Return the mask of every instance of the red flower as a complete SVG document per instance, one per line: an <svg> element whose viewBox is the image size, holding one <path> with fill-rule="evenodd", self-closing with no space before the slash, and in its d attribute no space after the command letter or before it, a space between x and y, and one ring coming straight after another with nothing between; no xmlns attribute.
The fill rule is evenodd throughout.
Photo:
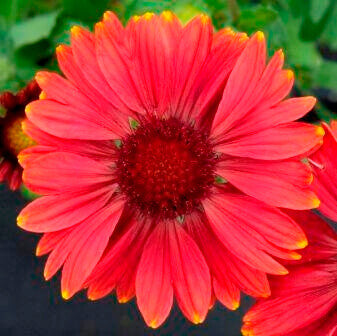
<svg viewBox="0 0 337 336"><path fill-rule="evenodd" d="M314 181L312 184L312 188L318 196L322 202L321 203L319 209L324 215L337 222L337 144L337 123L333 121L330 128L327 124L323 123L323 126L326 132L323 145L309 157L315 177Z"/></svg>
<svg viewBox="0 0 337 336"><path fill-rule="evenodd" d="M243 335L248 336L331 336L337 335L337 235L328 225L315 214L309 212L293 213L293 218L303 225L309 241L309 245L303 252L303 257L301 261L289 267L290 273L283 277L272 277L271 284L272 296L267 299L258 301L244 317Z"/></svg>
<svg viewBox="0 0 337 336"><path fill-rule="evenodd" d="M45 196L28 205L18 217L18 224L26 230L44 233L37 250L38 255L51 252L45 267L45 277L49 279L62 267L62 295L67 299L83 288L88 288L88 297L93 300L103 297L115 289L120 302L126 302L134 296L147 324L152 327L160 326L169 314L174 297L185 316L196 324L203 321L215 296L230 309L238 308L241 290L257 296L270 295L266 273L284 274L288 271L273 257L298 260L299 256L294 250L304 247L307 243L304 233L294 221L274 206L307 209L318 206L318 200L309 187L312 177L310 169L301 162L302 155L322 141L322 127L292 121L309 112L316 100L311 97L282 100L289 92L293 84L292 71L282 70L283 54L278 51L266 66L265 36L259 31L248 41L247 35L226 29L214 34L208 17L200 15L183 27L171 12L163 12L159 17L150 13L132 18L124 29L113 13L107 12L93 34L79 27L72 28L71 47L61 46L57 48L59 64L67 79L53 73L39 72L37 80L43 91L42 98L27 107L26 132L40 144L22 153L20 159L25 168L23 181L34 191Z"/></svg>
<svg viewBox="0 0 337 336"><path fill-rule="evenodd" d="M1 159L0 166L0 182L6 182L11 190L16 190L22 185L22 169L16 158L20 151L36 144L33 140L23 133L21 126L22 121L26 119L24 111L27 104L32 101L38 99L40 90L36 82L32 81L24 88L15 95L9 92L5 92L0 95L0 109L5 114L0 119L0 155Z"/></svg>

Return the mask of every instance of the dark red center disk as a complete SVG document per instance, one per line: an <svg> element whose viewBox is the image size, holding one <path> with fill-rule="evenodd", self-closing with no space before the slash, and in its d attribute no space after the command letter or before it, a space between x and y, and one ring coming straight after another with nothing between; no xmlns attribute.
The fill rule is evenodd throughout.
<svg viewBox="0 0 337 336"><path fill-rule="evenodd" d="M176 119L161 120L155 119L150 122L142 124L131 134L122 141L117 166L117 173L119 185L132 206L136 206L144 215L158 216L162 218L172 218L190 213L195 208L199 206L201 200L206 197L214 180L214 165L216 161L216 157L206 135L196 130L192 126L185 125Z"/></svg>

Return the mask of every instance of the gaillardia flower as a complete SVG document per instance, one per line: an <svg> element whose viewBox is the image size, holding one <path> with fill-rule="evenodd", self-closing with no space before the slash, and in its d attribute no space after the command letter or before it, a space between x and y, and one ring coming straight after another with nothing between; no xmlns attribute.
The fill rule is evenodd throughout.
<svg viewBox="0 0 337 336"><path fill-rule="evenodd" d="M3 115L0 118L0 182L6 182L11 190L16 190L21 186L22 180L22 169L18 161L17 156L20 151L36 144L33 140L26 135L22 130L21 123L26 119L25 114L25 108L28 103L39 98L40 89L35 81L31 81L29 84L15 95L10 92L5 92L0 95L0 109Z"/></svg>
<svg viewBox="0 0 337 336"><path fill-rule="evenodd" d="M305 212L292 212L295 219L303 225L309 241L309 246L303 250L301 261L289 267L290 274L283 277L272 277L271 284L272 296L267 299L259 300L244 317L243 336L337 336L337 234L324 221L314 214L307 211Z"/></svg>
<svg viewBox="0 0 337 336"><path fill-rule="evenodd" d="M307 245L306 237L296 222L276 208L309 209L318 206L319 201L310 188L312 177L309 167L301 162L302 156L322 141L323 128L293 120L301 117L313 107L316 99L309 97L283 100L293 86L293 73L282 69L284 55L279 50L266 65L266 46L263 34L259 32L251 37L225 29L213 34L211 21L204 15L197 16L183 27L171 12L164 12L159 16L150 13L132 18L124 28L112 12L107 12L93 33L78 27L72 28L71 45L57 47L58 61L66 79L54 73L40 72L36 78L43 91L41 99L28 105L25 131L40 144L23 152L19 159L24 167L24 181L30 189L44 196L28 205L18 217L18 225L27 230L44 233L37 249L38 256L50 252L44 275L48 279L63 266L61 284L63 297L67 299L83 288L87 288L89 299L96 300L115 290L120 303L136 297L138 306L147 324L156 328L168 317L174 297L184 315L194 323L202 323L215 297L232 310L238 308L241 290L257 296L269 296L269 288L266 273L285 274L288 270L273 258L296 259L300 257L296 250Z"/></svg>
<svg viewBox="0 0 337 336"><path fill-rule="evenodd" d="M330 126L324 123L322 124L326 132L323 145L311 155L309 161L311 164L315 177L314 181L312 184L312 188L321 200L319 211L326 216L335 221L337 221L337 151L337 122L332 120Z"/></svg>

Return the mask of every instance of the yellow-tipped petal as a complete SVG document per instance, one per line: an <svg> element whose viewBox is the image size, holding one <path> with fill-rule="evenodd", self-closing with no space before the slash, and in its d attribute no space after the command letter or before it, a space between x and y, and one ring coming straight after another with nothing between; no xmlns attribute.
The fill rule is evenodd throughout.
<svg viewBox="0 0 337 336"><path fill-rule="evenodd" d="M316 128L316 135L320 136L324 136L325 135L325 131L324 131L323 127L319 126Z"/></svg>
<svg viewBox="0 0 337 336"><path fill-rule="evenodd" d="M279 274L280 275L285 275L289 274L289 271L286 269L282 270Z"/></svg>
<svg viewBox="0 0 337 336"><path fill-rule="evenodd" d="M302 257L302 255L298 253L293 251L293 252L290 253L291 258L295 260L300 260Z"/></svg>
<svg viewBox="0 0 337 336"><path fill-rule="evenodd" d="M257 33L256 31L256 39L260 42L264 41L265 37L264 38L264 33L262 31L258 31Z"/></svg>
<svg viewBox="0 0 337 336"><path fill-rule="evenodd" d="M318 208L320 205L320 200L318 198L314 198L312 202L312 208Z"/></svg>
<svg viewBox="0 0 337 336"><path fill-rule="evenodd" d="M71 34L74 36L76 36L80 35L80 34L82 30L83 29L79 26L76 25L71 28Z"/></svg>
<svg viewBox="0 0 337 336"><path fill-rule="evenodd" d="M246 42L249 38L247 34L245 33L240 33L239 36L240 34L239 42Z"/></svg>
<svg viewBox="0 0 337 336"><path fill-rule="evenodd" d="M28 106L27 104L25 108L25 112L28 116L29 113L31 113L31 107L29 103Z"/></svg>
<svg viewBox="0 0 337 336"><path fill-rule="evenodd" d="M158 327L157 320L155 319L149 323L149 327L153 328L154 329Z"/></svg>
<svg viewBox="0 0 337 336"><path fill-rule="evenodd" d="M232 304L232 310L237 310L239 307L240 306L240 302L238 301L233 301Z"/></svg>
<svg viewBox="0 0 337 336"><path fill-rule="evenodd" d="M206 14L200 14L200 19L202 23L203 24L205 25L209 23L210 19Z"/></svg>
<svg viewBox="0 0 337 336"><path fill-rule="evenodd" d="M19 227L23 227L25 223L24 217L19 215L17 218L17 224Z"/></svg>
<svg viewBox="0 0 337 336"><path fill-rule="evenodd" d="M66 300L68 300L70 297L70 295L68 291L66 290L62 290L61 294L63 299Z"/></svg>
<svg viewBox="0 0 337 336"><path fill-rule="evenodd" d="M292 70L288 69L289 70L284 70L286 71L286 75L288 79L289 80L293 80L294 78L294 72Z"/></svg>
<svg viewBox="0 0 337 336"><path fill-rule="evenodd" d="M199 324L203 322L203 321L198 313L194 313L193 316L193 320L191 321L195 324Z"/></svg>
<svg viewBox="0 0 337 336"><path fill-rule="evenodd" d="M144 19L147 20L151 20L154 15L154 13L152 12L146 12L143 16Z"/></svg>
<svg viewBox="0 0 337 336"><path fill-rule="evenodd" d="M173 13L170 11L163 11L161 14L162 18L166 21L171 22L173 19Z"/></svg>
<svg viewBox="0 0 337 336"><path fill-rule="evenodd" d="M104 12L103 16L103 20L106 21L108 21L110 18L110 13L112 12L109 11L105 11L107 12Z"/></svg>
<svg viewBox="0 0 337 336"><path fill-rule="evenodd" d="M139 21L141 17L138 15L134 15L132 18L132 19L134 22L138 22Z"/></svg>
<svg viewBox="0 0 337 336"><path fill-rule="evenodd" d="M35 253L36 256L39 256L40 254L40 249L39 245L37 245Z"/></svg>
<svg viewBox="0 0 337 336"><path fill-rule="evenodd" d="M56 51L57 53L61 53L65 51L65 46L61 44L56 47Z"/></svg>
<svg viewBox="0 0 337 336"><path fill-rule="evenodd" d="M45 92L43 91L42 90L39 96L39 98L40 100L47 99L47 96Z"/></svg>
<svg viewBox="0 0 337 336"><path fill-rule="evenodd" d="M308 243L307 239L304 239L302 240L298 242L297 242L296 246L297 245L299 249L301 249L305 248L308 244Z"/></svg>
<svg viewBox="0 0 337 336"><path fill-rule="evenodd" d="M122 298L118 298L118 302L122 304L125 303L126 303L130 300L129 299L128 297L120 297Z"/></svg>
<svg viewBox="0 0 337 336"><path fill-rule="evenodd" d="M104 23L102 22L98 22L95 24L95 28L98 29L103 29L104 27Z"/></svg>

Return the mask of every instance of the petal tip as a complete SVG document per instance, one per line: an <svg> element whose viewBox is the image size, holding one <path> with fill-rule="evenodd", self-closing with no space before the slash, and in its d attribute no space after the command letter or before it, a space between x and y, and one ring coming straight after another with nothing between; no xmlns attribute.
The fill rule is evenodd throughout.
<svg viewBox="0 0 337 336"><path fill-rule="evenodd" d="M232 302L232 310L237 310L240 306L240 302L236 300Z"/></svg>
<svg viewBox="0 0 337 336"><path fill-rule="evenodd" d="M74 27L71 27L70 31L71 31L72 36L76 37L80 35L82 31L82 28L80 26L76 25L72 26Z"/></svg>
<svg viewBox="0 0 337 336"><path fill-rule="evenodd" d="M199 17L202 24L205 25L209 23L210 21L210 19L208 15L204 14L200 14Z"/></svg>
<svg viewBox="0 0 337 336"><path fill-rule="evenodd" d="M27 104L29 105L26 105L25 110L26 115L29 115L31 113L32 109L31 108L31 104Z"/></svg>
<svg viewBox="0 0 337 336"><path fill-rule="evenodd" d="M21 228L23 228L25 224L25 217L21 215L20 214L17 218L17 225Z"/></svg>
<svg viewBox="0 0 337 336"><path fill-rule="evenodd" d="M199 324L203 322L204 321L196 311L193 315L192 322L195 324Z"/></svg>
<svg viewBox="0 0 337 336"><path fill-rule="evenodd" d="M51 278L51 275L47 269L45 267L43 275L46 282L47 281Z"/></svg>
<svg viewBox="0 0 337 336"><path fill-rule="evenodd" d="M296 244L299 249L302 249L308 246L308 240L306 239L304 239L300 241Z"/></svg>
<svg viewBox="0 0 337 336"><path fill-rule="evenodd" d="M118 297L118 302L121 304L127 303L129 300L129 298L127 297L120 297L119 299Z"/></svg>
<svg viewBox="0 0 337 336"><path fill-rule="evenodd" d="M316 199L315 197L312 201L312 206L313 210L314 208L318 208L319 207L321 202L320 203L320 199L316 197Z"/></svg>
<svg viewBox="0 0 337 336"><path fill-rule="evenodd" d="M256 35L256 38L258 42L263 42L265 38L264 33L261 31L257 31L255 35Z"/></svg>
<svg viewBox="0 0 337 336"><path fill-rule="evenodd" d="M142 18L144 18L144 20L148 21L152 19L153 18L155 14L152 12L145 12L147 13L143 14Z"/></svg>
<svg viewBox="0 0 337 336"><path fill-rule="evenodd" d="M41 250L39 245L38 244L35 251L35 255L38 256L42 255L41 254Z"/></svg>
<svg viewBox="0 0 337 336"><path fill-rule="evenodd" d="M111 17L111 15L113 15L111 11L105 11L103 15L103 21L109 21Z"/></svg>
<svg viewBox="0 0 337 336"><path fill-rule="evenodd" d="M167 11L163 11L161 14L161 16L165 21L169 22L172 22L173 18L174 17L172 12L168 10L165 10Z"/></svg>
<svg viewBox="0 0 337 336"><path fill-rule="evenodd" d="M39 96L39 98L40 100L47 99L47 94L43 91L42 90Z"/></svg>
<svg viewBox="0 0 337 336"><path fill-rule="evenodd" d="M66 49L65 45L61 44L56 47L56 52L57 54L61 54L64 53L64 52Z"/></svg>
<svg viewBox="0 0 337 336"><path fill-rule="evenodd" d="M141 17L139 15L135 15L132 17L132 21L137 22L139 21Z"/></svg>
<svg viewBox="0 0 337 336"><path fill-rule="evenodd" d="M288 69L284 71L286 72L285 73L288 80L290 81L294 79L294 72L292 70Z"/></svg>
<svg viewBox="0 0 337 336"><path fill-rule="evenodd" d="M64 290L62 290L61 294L63 299L66 300L68 300L71 296L69 292L70 291Z"/></svg>
<svg viewBox="0 0 337 336"><path fill-rule="evenodd" d="M317 136L323 137L325 134L324 128L321 126L317 126L316 131L317 132L315 132Z"/></svg>
<svg viewBox="0 0 337 336"><path fill-rule="evenodd" d="M155 318L154 320L150 321L148 325L150 327L154 329L158 328L159 325L157 320Z"/></svg>

